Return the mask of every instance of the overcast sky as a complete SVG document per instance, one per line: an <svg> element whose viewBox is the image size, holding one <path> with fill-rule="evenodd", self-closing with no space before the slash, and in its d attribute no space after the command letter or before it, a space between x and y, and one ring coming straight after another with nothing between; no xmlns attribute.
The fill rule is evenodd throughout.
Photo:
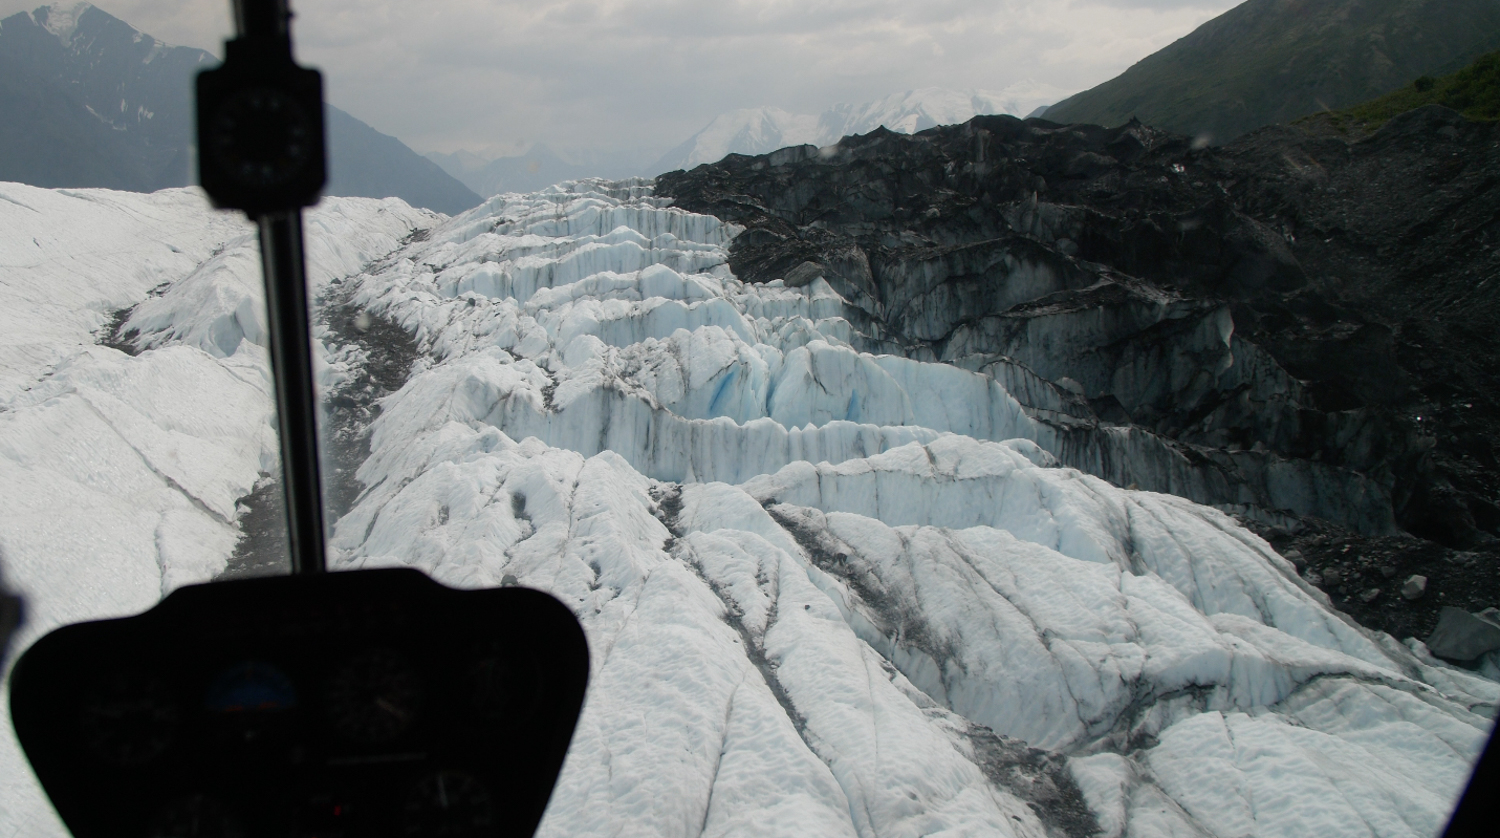
<svg viewBox="0 0 1500 838"><path fill-rule="evenodd" d="M1100 83L1236 4L1239 0L595 0L293 0L298 59L324 70L330 101L421 152L467 149L495 154L518 153L536 141L569 151L625 154L647 163L727 110L765 105L811 114L838 102L866 102L903 90L930 86L997 90L1028 78L1075 92ZM95 5L161 40L219 52L230 29L229 0L100 0ZM45 4L36 0L0 0L2 16Z"/></svg>

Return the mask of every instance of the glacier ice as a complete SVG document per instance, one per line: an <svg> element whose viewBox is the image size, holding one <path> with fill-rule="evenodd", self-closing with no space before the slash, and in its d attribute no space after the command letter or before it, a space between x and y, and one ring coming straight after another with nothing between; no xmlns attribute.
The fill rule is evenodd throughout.
<svg viewBox="0 0 1500 838"><path fill-rule="evenodd" d="M328 201L308 219L316 284L337 282L349 301L410 331L422 353L405 386L384 400L359 477L364 490L332 533L339 568L415 565L451 586L531 585L558 595L583 621L594 657L589 697L543 835L1078 835L1435 835L1493 723L1500 686L1349 622L1270 548L1223 512L1169 495L1129 490L1067 467L1066 425L1034 418L1039 402L1066 417L1071 396L1021 365L992 357L958 365L859 352L841 296L822 278L799 288L737 281L724 256L738 228L673 208L644 181L581 181L526 195L503 195L450 220L385 201ZM0 413L0 541L8 574L39 604L23 642L61 621L141 609L170 587L212 576L234 545L238 499L274 461L257 283L245 228L206 212L194 193L68 193L3 186L0 217L34 212L55 226L72 200L99 206L100 235L118 238L108 259L87 256L88 229L58 230L53 256L31 259L9 310L46 326L7 369ZM0 834L61 834L5 739ZM138 356L90 345L90 334L123 307ZM319 372L326 388L361 358L331 343ZM49 284L93 306L85 315L49 308Z"/></svg>

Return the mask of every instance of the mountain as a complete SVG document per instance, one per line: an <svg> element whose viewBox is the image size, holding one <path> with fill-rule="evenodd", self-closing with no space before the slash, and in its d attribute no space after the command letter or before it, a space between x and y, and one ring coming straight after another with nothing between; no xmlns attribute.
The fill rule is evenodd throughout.
<svg viewBox="0 0 1500 838"><path fill-rule="evenodd" d="M165 45L86 3L71 7L47 6L0 21L0 113L5 114L0 131L0 179L50 186L99 186L140 192L190 183L192 163L188 143L194 113L187 86L195 73L219 62L205 51Z"/></svg>
<svg viewBox="0 0 1500 838"><path fill-rule="evenodd" d="M0 20L0 179L54 187L102 187L134 191L148 191L194 183L192 78L199 70L216 65L219 60L203 50L165 45L90 4L46 6ZM399 142L330 105L327 109L330 179L326 194L402 198L414 204L454 214L479 203L478 196Z"/></svg>
<svg viewBox="0 0 1500 838"><path fill-rule="evenodd" d="M1070 445L1062 418L1085 404L1033 376L861 349L872 326L859 297L832 271L736 277L738 226L670 204L649 180L583 182L495 200L449 220L390 201L332 198L309 215L310 275L330 406L329 436L358 457L339 468L360 485L330 520L333 569L410 566L457 587L522 585L552 592L580 618L592 653L588 699L539 836L960 836L1118 838L1129 836L1425 838L1438 834L1500 705L1496 654L1467 671L1435 660L1419 639L1359 627L1267 542L1224 512L1177 496L1118 486L1058 461ZM277 464L254 235L241 217L210 213L193 190L127 193L0 184L0 347L21 363L0 365L0 532L6 576L28 597L17 651L60 622L140 611L174 588L234 571L238 545L255 538L243 499ZM0 835L64 836L5 726L0 726ZM1054 243L1041 226L1071 220L1052 204L1018 206L1033 249L1012 238L1015 294L1044 291ZM1048 299L1024 309L1065 359L1086 353L1087 330L1046 330L1046 314L1081 324L1130 281L1119 273L1093 297ZM1168 307L1157 333L1199 335L1197 363L1218 369L1222 322L1140 289L1139 316ZM859 156L919 143L879 130L827 157L757 159L777 177L820 165L854 171ZM994 167L1035 188L1034 173L996 154ZM973 136L954 179L975 178ZM920 145L945 145L961 128L929 131ZM322 685L294 672L298 694L317 696ZM949 246L950 265L985 251ZM1435 575L1428 597L1461 590ZM1149 450L1120 448L1120 456L1149 465ZM1035 410L1048 391L1057 411Z"/></svg>
<svg viewBox="0 0 1500 838"><path fill-rule="evenodd" d="M329 150L329 180L324 194L357 197L399 197L413 206L431 209L448 214L457 214L481 202L480 196L449 175L433 162L417 154L394 137L381 133L338 108L328 105L325 111Z"/></svg>
<svg viewBox="0 0 1500 838"><path fill-rule="evenodd" d="M1500 4L1492 0L1248 0L1138 63L1114 79L1066 99L1047 110L1044 118L1056 122L1119 126L1136 117L1150 126L1222 143L1260 126L1286 122L1318 111L1348 107L1392 91L1422 76L1454 72L1481 54L1500 48Z"/></svg>
<svg viewBox="0 0 1500 838"><path fill-rule="evenodd" d="M466 151L448 154L430 153L425 156L476 193L487 196L508 192L532 192L563 181L602 176L623 176L634 174L632 167L609 161L580 163L563 158L544 145L538 145L521 155L487 159Z"/></svg>
<svg viewBox="0 0 1500 838"><path fill-rule="evenodd" d="M795 114L773 107L734 110L718 116L707 126L645 168L615 160L576 163L541 144L521 155L490 159L465 151L427 154L427 158L480 195L539 190L557 182L593 177L624 177L642 173L654 173L716 161L730 153L757 154L804 143L827 145L849 135L864 133L881 126L910 134L937 125L961 122L981 113L1022 114L1062 98L1065 91L1027 80L996 92L974 91L961 92L932 88L899 93L871 103L834 105L818 115Z"/></svg>
<svg viewBox="0 0 1500 838"><path fill-rule="evenodd" d="M1450 75L1437 78L1422 76L1409 85L1377 99L1337 111L1327 111L1307 117L1304 121L1325 121L1337 130L1367 133L1377 130L1391 118L1426 105L1438 105L1455 110L1471 120L1500 121L1500 52L1486 54L1464 69Z"/></svg>
<svg viewBox="0 0 1500 838"><path fill-rule="evenodd" d="M837 142L842 137L866 133L882 126L893 131L910 134L935 126L963 122L978 114L1001 114L1024 115L1065 95L1063 90L1026 79L997 92L975 90L955 91L939 88L927 88L894 94L878 101L855 105L846 103L833 106L818 115L800 115L769 107L730 111L715 118L709 125L663 156L650 168L654 173L687 168L721 159L729 153L762 154L784 147L807 144L822 146Z"/></svg>

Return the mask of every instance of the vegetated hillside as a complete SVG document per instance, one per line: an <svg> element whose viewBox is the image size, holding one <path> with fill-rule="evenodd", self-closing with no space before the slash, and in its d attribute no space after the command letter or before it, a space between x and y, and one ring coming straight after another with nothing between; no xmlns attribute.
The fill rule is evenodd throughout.
<svg viewBox="0 0 1500 838"><path fill-rule="evenodd" d="M1056 104L1044 114L1049 121L1119 126L1133 118L1165 130L1222 143L1256 128L1286 122L1318 111L1347 107L1387 93L1422 76L1453 72L1483 53L1500 48L1500 3L1495 0L1248 0L1138 63L1114 79Z"/></svg>
<svg viewBox="0 0 1500 838"><path fill-rule="evenodd" d="M1288 550L1295 546L1340 608L1398 635L1426 635L1443 601L1434 596L1410 607L1393 591L1415 572L1447 587L1446 604L1486 607L1500 590L1493 553L1500 520L1500 305L1490 287L1500 268L1500 130L1430 105L1394 119L1358 143L1322 126L1272 127L1222 147L1196 148L1191 139L1133 123L1114 129L994 116L905 136L883 131L845 139L835 149L793 148L662 175L657 189L684 207L747 226L731 248L731 265L742 280L767 281L821 273L857 308L855 345L989 372L1036 417L1065 435L1060 460L1116 482L1236 509Z"/></svg>
<svg viewBox="0 0 1500 838"><path fill-rule="evenodd" d="M1379 128L1392 117L1425 105L1436 104L1458 111L1470 120L1485 121L1500 120L1500 52L1486 53L1459 72L1437 78L1421 76L1408 85L1379 98L1345 109L1306 116L1303 121L1324 123L1340 131L1366 134Z"/></svg>
<svg viewBox="0 0 1500 838"><path fill-rule="evenodd" d="M195 74L219 61L204 50L166 45L89 4L73 7L45 6L0 20L0 179L49 187L101 187L137 192L195 183L192 87ZM327 109L330 180L325 194L370 197L399 197L415 205L454 214L480 203L478 196L394 138L382 134L331 105Z"/></svg>

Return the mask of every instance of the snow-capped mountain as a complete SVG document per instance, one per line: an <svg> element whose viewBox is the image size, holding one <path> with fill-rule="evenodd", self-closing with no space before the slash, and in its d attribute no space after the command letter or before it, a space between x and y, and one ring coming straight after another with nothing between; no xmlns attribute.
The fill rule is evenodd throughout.
<svg viewBox="0 0 1500 838"><path fill-rule="evenodd" d="M1500 704L1500 685L1349 622L1267 544L1219 511L1168 495L1123 489L1057 464L1037 423L995 378L949 365L856 351L846 303L823 276L744 284L727 267L727 246L740 228L673 207L638 180L577 182L530 194L501 195L451 220L385 201L329 201L308 219L325 392L358 380L368 359L326 325L341 310L400 327L419 353L405 384L382 400L357 477L365 489L333 529L337 567L417 566L451 586L527 585L553 592L584 622L593 656L588 703L540 835L1141 836L1433 836L1442 826ZM222 573L233 549L242 496L275 462L253 238L188 190L138 195L0 185L0 263L4 272L7 376L0 394L0 536L8 577L27 594L31 617L18 646L63 621L144 609L169 588ZM6 733L0 745L0 833L62 835ZM90 343L101 329L134 354Z"/></svg>
<svg viewBox="0 0 1500 838"><path fill-rule="evenodd" d="M733 110L715 118L709 125L656 161L652 174L716 161L731 153L760 154L796 144L829 145L846 136L866 133L882 126L893 131L910 134L933 126L962 123L979 114L1005 114L1026 117L1040 106L1050 104L1067 95L1068 91L1027 79L997 91L957 91L940 88L926 88L898 93L871 103L834 105L818 115L795 114L771 107Z"/></svg>

